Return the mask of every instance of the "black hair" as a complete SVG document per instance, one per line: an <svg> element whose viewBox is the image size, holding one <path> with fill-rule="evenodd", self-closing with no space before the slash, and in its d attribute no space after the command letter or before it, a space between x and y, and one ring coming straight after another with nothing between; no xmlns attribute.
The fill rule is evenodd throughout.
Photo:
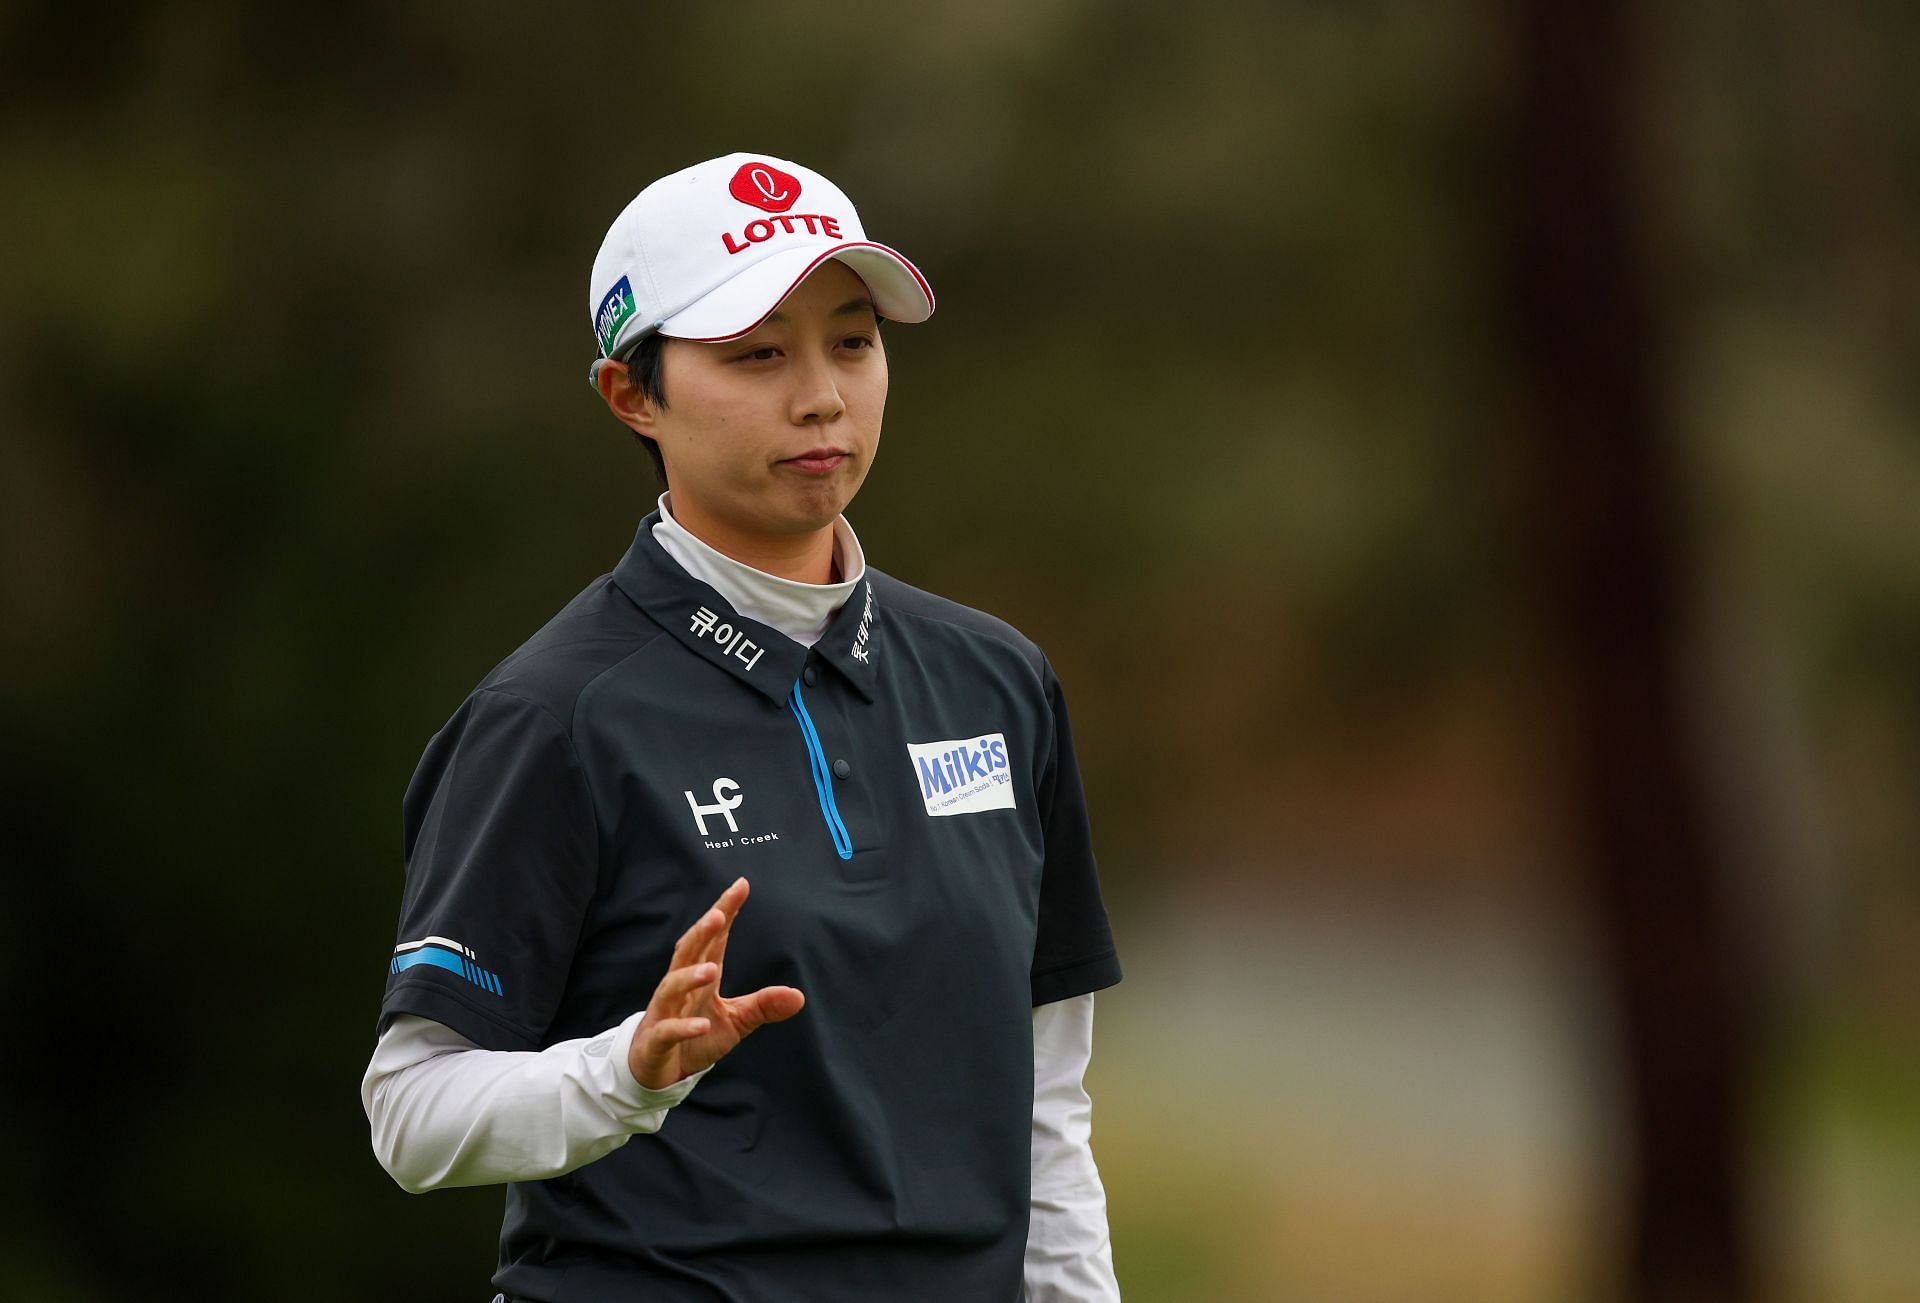
<svg viewBox="0 0 1920 1303"><path fill-rule="evenodd" d="M629 379L654 408L663 409L668 406L664 388L664 369L663 360L665 337L655 331L644 335L624 357ZM635 430L635 435L650 459L660 483L666 485L664 463L657 442Z"/></svg>

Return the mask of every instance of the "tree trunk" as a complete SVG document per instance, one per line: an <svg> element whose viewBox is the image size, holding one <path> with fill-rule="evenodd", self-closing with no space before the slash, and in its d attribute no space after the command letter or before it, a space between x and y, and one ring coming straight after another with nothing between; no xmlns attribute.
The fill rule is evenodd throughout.
<svg viewBox="0 0 1920 1303"><path fill-rule="evenodd" d="M1625 1296L1648 1303L1734 1303L1752 1296L1743 1204L1743 1080L1749 1041L1724 852L1714 842L1701 747L1692 744L1682 688L1683 599L1689 554L1673 437L1659 393L1662 337L1637 224L1646 215L1631 155L1627 92L1647 75L1634 58L1629 10L1615 0L1519 0L1521 58L1511 288L1525 406L1526 555L1533 556L1570 752L1569 808L1622 1030L1623 1078L1628 1091Z"/></svg>

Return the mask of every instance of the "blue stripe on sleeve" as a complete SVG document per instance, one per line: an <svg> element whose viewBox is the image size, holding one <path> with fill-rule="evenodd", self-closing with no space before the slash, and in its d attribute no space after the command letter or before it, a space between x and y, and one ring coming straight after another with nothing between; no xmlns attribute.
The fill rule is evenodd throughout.
<svg viewBox="0 0 1920 1303"><path fill-rule="evenodd" d="M454 973L494 994L503 996L504 992L497 976L473 964L463 957L433 946L426 946L395 956L390 966L390 972L396 974L420 964L427 964Z"/></svg>

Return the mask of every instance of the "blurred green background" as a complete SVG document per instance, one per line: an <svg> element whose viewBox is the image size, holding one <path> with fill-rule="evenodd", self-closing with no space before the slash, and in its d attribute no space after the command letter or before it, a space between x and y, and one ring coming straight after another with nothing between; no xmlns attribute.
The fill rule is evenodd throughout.
<svg viewBox="0 0 1920 1303"><path fill-rule="evenodd" d="M486 1300L501 1199L497 1189L405 1196L376 1166L358 1099L401 888L400 795L421 749L473 683L622 552L657 491L642 453L588 391L587 267L609 220L653 176L738 148L821 169L937 287L937 316L887 334L894 383L881 458L851 514L874 565L1012 620L1049 650L1070 695L1127 982L1099 997L1094 1129L1127 1300L1493 1303L1607 1298L1623 1289L1626 1094L1608 960L1596 937L1528 522L1551 513L1522 467L1509 234L1527 6L1364 3L587 4L583 6L0 3L0 621L9 897L0 911L9 1160L0 1293L46 1303L146 1298ZM1762 1297L1870 1302L1920 1297L1920 259L1920 101L1906 77L1920 16L1864 0L1709 2L1631 10L1630 185L1662 347L1655 366L1682 530L1680 673L1757 1032L1740 1081L1750 1253Z"/></svg>

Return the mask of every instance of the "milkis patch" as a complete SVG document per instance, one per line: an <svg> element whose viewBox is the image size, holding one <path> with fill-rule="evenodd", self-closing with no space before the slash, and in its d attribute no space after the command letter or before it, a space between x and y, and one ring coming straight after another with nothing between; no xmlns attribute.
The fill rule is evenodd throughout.
<svg viewBox="0 0 1920 1303"><path fill-rule="evenodd" d="M994 809L1016 809L1014 787L1006 742L1003 733L992 733L967 738L908 744L909 757L929 816L948 816Z"/></svg>

